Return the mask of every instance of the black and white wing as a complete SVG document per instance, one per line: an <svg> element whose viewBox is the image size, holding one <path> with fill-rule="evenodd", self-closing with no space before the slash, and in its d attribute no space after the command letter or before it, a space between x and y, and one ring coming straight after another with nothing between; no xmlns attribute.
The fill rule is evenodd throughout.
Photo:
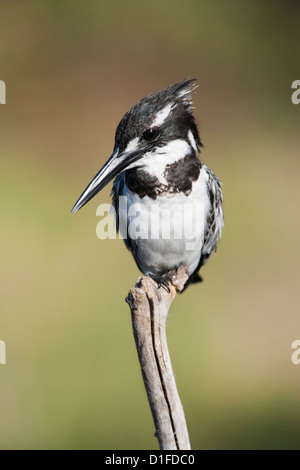
<svg viewBox="0 0 300 470"><path fill-rule="evenodd" d="M211 170L206 165L202 165L207 174L207 187L210 203L210 207L206 219L206 224L204 236L204 240L199 268L204 264L205 264L211 253L216 251L218 239L222 234L222 229L224 225L222 204L223 200L223 196L221 188L221 183Z"/></svg>

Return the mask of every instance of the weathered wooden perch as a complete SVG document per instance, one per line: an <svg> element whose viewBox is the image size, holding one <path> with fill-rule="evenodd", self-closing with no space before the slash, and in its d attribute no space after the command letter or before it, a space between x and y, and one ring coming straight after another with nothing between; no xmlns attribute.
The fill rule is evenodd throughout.
<svg viewBox="0 0 300 470"><path fill-rule="evenodd" d="M131 289L126 300L131 309L133 331L145 386L155 425L157 436L161 450L190 450L190 445L188 432L183 409L177 389L169 355L166 336L166 322L169 309L177 291L181 291L188 277L185 267L182 266L168 274L169 286L169 292L163 287L158 288L157 284L149 277L138 278L135 288Z"/></svg>

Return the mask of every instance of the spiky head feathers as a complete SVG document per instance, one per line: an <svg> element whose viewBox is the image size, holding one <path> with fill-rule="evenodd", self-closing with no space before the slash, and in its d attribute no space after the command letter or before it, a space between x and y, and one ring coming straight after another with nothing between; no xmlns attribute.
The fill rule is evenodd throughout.
<svg viewBox="0 0 300 470"><path fill-rule="evenodd" d="M195 120L193 116L191 106L192 100L191 96L196 87L194 79L188 80L186 79L169 87L147 96L129 110L120 122L116 131L115 143L122 151L130 141L136 138L141 138L146 132L154 129L159 136L156 143L157 146L163 146L166 142L177 138L181 138L191 130L198 147L202 146Z"/></svg>

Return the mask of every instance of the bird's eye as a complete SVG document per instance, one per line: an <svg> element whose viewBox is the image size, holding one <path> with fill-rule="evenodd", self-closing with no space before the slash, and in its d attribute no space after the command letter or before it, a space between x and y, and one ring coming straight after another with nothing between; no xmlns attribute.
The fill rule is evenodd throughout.
<svg viewBox="0 0 300 470"><path fill-rule="evenodd" d="M146 141L151 142L155 141L158 138L160 134L159 130L157 127L153 127L148 129L143 133L143 137Z"/></svg>

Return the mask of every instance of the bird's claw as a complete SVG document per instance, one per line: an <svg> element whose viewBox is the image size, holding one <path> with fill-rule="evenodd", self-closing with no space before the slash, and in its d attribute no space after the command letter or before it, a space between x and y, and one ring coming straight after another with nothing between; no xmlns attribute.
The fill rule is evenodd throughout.
<svg viewBox="0 0 300 470"><path fill-rule="evenodd" d="M162 287L169 293L170 292L169 281L167 278L159 276L153 274L149 274L150 277L157 283L158 289Z"/></svg>

